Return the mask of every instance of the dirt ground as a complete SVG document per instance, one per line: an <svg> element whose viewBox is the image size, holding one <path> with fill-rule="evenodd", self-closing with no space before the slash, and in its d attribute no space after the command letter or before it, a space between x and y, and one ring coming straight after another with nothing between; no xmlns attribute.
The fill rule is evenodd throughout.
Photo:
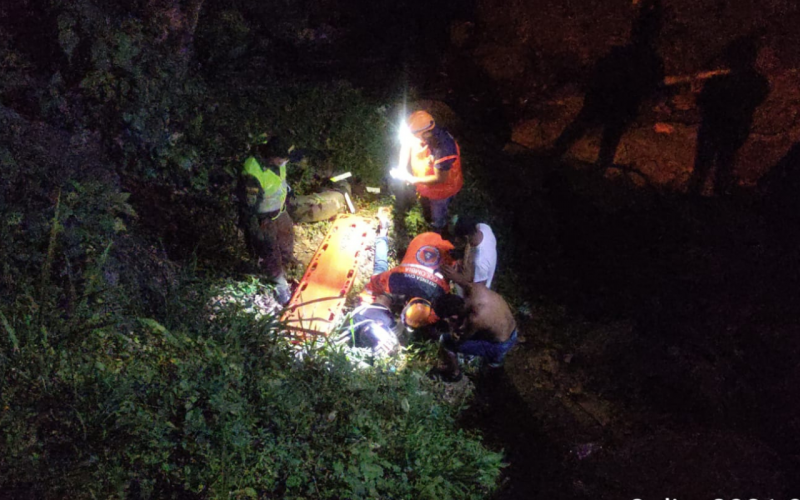
<svg viewBox="0 0 800 500"><path fill-rule="evenodd" d="M524 341L511 353L503 372L475 380L477 398L461 425L482 431L489 443L507 452L506 480L497 499L562 498L791 498L800 494L800 422L798 418L800 331L798 322L800 265L796 191L765 189L759 181L783 168L798 169L791 153L798 138L797 68L799 60L793 25L798 6L784 2L696 2L665 0L668 24L660 46L667 74L689 74L717 63L719 53L732 39L763 28L757 70L768 78L771 92L756 112L751 133L736 160L737 189L729 196L690 196L683 193L694 159L699 116L694 101L701 87L689 86L645 107L622 141L615 160L637 170L592 170L599 139L591 133L559 163L540 154L580 108L587 69L613 45L625 43L632 18L631 4L596 1L498 3L481 1L467 40L458 39L443 63L444 74L418 79L421 97L442 100L457 118L450 119L467 159L464 171L480 192L466 195L490 201L489 216L497 226L501 268L498 289L518 310ZM796 174L777 173L778 183L796 187Z"/></svg>
<svg viewBox="0 0 800 500"><path fill-rule="evenodd" d="M500 199L495 216L509 227L499 228L502 262L498 291L514 303L523 336L501 372L474 376L475 399L460 425L483 433L490 446L505 450L508 466L497 498L789 498L798 491L797 401L800 372L793 361L800 352L799 329L793 318L800 305L796 290L800 266L795 248L800 226L788 223L769 203L756 197L702 198L665 194L617 182L578 163L550 164L535 156L508 155L500 161L489 185L481 184L487 195ZM297 259L308 261L324 235L324 222L297 226ZM372 253L365 253L359 267L359 289L371 273ZM519 206L535 208L520 214ZM361 215L372 217L368 206Z"/></svg>
<svg viewBox="0 0 800 500"><path fill-rule="evenodd" d="M797 395L800 372L793 361L800 351L795 313L800 307L796 291L800 266L796 249L798 227L753 198L707 199L660 195L632 186L623 187L578 165L549 166L541 160L515 158L503 166L514 181L495 184L510 211L536 197L537 211L524 218L509 216L513 237L505 242L506 273L516 273L525 290L500 289L500 294L520 294L529 307L518 309L524 340L510 355L503 374L476 382L478 403L464 420L467 427L482 429L490 442L507 450L508 482L497 498L766 498L783 498L798 491ZM543 182L523 188L518 170L548 169L546 174L522 176Z"/></svg>
<svg viewBox="0 0 800 500"><path fill-rule="evenodd" d="M451 31L454 44L443 63L448 79L437 84L446 102L461 100L465 108L487 120L506 122L504 127L496 125L491 133L508 142L538 151L548 147L580 111L593 67L614 47L627 43L641 2L617 2L602 0L543 1L534 3L478 1L474 20L454 24ZM737 40L753 36L759 48L754 68L769 81L770 92L754 114L751 133L736 157L734 171L739 186L751 187L775 165L800 138L800 101L798 73L800 53L796 26L800 16L798 3L779 0L760 2L748 0L722 1L663 0L662 30L656 44L667 76L688 76L729 66L725 54ZM705 84L700 79L661 88L655 97L642 104L638 119L628 128L617 151L616 162L634 167L637 172L631 180L682 192L691 173L701 117L695 103ZM594 129L569 150L569 157L591 163L598 156L599 131Z"/></svg>

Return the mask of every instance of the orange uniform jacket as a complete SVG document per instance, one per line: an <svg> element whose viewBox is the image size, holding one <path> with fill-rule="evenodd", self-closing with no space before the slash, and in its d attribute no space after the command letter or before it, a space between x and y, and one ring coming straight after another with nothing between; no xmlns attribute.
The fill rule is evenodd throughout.
<svg viewBox="0 0 800 500"><path fill-rule="evenodd" d="M447 174L446 180L441 183L424 185L417 184L416 189L420 196L435 200L445 199L453 196L460 191L463 183L460 154L460 149L457 143L447 131L436 131L442 146L435 152L427 145L415 145L411 147L411 173L416 177L430 176L435 174L437 166L445 162L452 162L449 169L445 170Z"/></svg>
<svg viewBox="0 0 800 500"><path fill-rule="evenodd" d="M454 261L448 252L454 248L450 242L443 240L438 233L429 232L420 234L412 240L400 265L380 274L374 275L366 287L373 295L388 294L404 296L406 300L419 297L432 302L438 296L449 291L449 283L437 271L440 266L444 264L452 265Z"/></svg>

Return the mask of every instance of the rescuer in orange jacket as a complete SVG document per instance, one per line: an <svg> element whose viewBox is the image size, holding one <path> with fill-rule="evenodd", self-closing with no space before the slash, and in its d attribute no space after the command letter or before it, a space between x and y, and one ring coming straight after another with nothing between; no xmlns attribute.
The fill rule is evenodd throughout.
<svg viewBox="0 0 800 500"><path fill-rule="evenodd" d="M431 305L436 298L449 292L449 284L438 271L440 267L454 263L448 252L455 247L436 233L422 233L412 240L400 265L389 270L388 263L388 219L379 216L380 223L375 244L373 275L361 296L363 304L353 311L350 328L355 346L372 348L375 355L391 351L397 346L397 339L393 332L397 323L392 308L397 302L406 304L402 314L403 323L410 328L421 328L432 324L438 320Z"/></svg>
<svg viewBox="0 0 800 500"><path fill-rule="evenodd" d="M442 266L455 264L449 252L454 249L453 245L436 233L430 232L420 234L412 240L400 264L394 268L386 270L386 264L381 267L376 266L375 273L366 287L373 297L388 295L400 298L405 302L414 298L421 298L431 302L441 294L448 293L450 288L449 283L439 271ZM386 245L381 241L376 241L376 263L381 262L386 263L385 251Z"/></svg>
<svg viewBox="0 0 800 500"><path fill-rule="evenodd" d="M451 134L441 127L436 126L434 118L427 111L416 111L409 116L405 129L401 131L401 149L398 167L391 172L392 177L414 185L420 198L425 218L436 232L441 233L446 230L448 221L448 206L451 200L461 189L463 181L459 146Z"/></svg>

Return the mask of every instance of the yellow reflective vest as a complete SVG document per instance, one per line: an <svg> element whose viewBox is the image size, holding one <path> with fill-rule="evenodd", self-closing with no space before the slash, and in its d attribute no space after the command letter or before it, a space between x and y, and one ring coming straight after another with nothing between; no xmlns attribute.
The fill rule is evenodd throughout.
<svg viewBox="0 0 800 500"><path fill-rule="evenodd" d="M260 214L279 211L278 216L285 210L285 203L288 192L288 185L286 181L286 167L285 163L279 166L279 175L274 173L271 169L264 170L256 159L251 156L244 163L242 175L249 175L257 179L262 190L263 194L256 207L256 212Z"/></svg>

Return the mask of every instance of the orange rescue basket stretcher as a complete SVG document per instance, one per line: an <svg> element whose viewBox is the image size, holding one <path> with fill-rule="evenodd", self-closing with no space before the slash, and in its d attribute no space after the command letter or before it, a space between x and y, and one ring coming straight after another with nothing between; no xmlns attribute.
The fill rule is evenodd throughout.
<svg viewBox="0 0 800 500"><path fill-rule="evenodd" d="M295 334L298 341L307 340L309 336L329 335L341 319L346 297L354 282L357 271L358 259L365 247L371 227L369 223L361 217L343 213L336 218L331 228L314 255L299 285L285 309L282 318L289 330Z"/></svg>

